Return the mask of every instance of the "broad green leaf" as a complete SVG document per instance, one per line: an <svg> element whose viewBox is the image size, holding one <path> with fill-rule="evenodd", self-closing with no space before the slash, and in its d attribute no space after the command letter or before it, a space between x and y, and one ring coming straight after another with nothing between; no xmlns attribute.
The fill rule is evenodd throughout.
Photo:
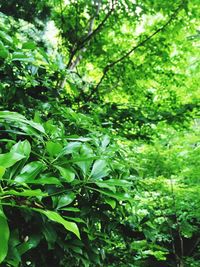
<svg viewBox="0 0 200 267"><path fill-rule="evenodd" d="M20 192L19 191L11 190L6 191L3 193L1 194L4 195L10 195L21 196L28 197L32 197L36 196L35 197L45 196L49 195L47 193L43 193L40 189L37 189L33 190L24 190Z"/></svg>
<svg viewBox="0 0 200 267"><path fill-rule="evenodd" d="M25 182L28 184L33 184L48 185L46 184L53 185L61 185L61 182L57 179L59 178L53 177L49 176L51 177L43 177L32 180L26 180Z"/></svg>
<svg viewBox="0 0 200 267"><path fill-rule="evenodd" d="M40 132L39 132L32 126L26 123L24 124L23 122L20 126L21 130L23 130L27 135L31 136L35 136L39 139L41 139L41 137L42 137Z"/></svg>
<svg viewBox="0 0 200 267"><path fill-rule="evenodd" d="M62 150L62 146L61 144L57 142L57 143L52 141L48 141L46 144L46 149L49 154L49 155L53 157L58 155L61 151Z"/></svg>
<svg viewBox="0 0 200 267"><path fill-rule="evenodd" d="M83 254L83 252L81 248L80 247L69 244L70 245L66 245L66 247L70 248L72 250L77 254Z"/></svg>
<svg viewBox="0 0 200 267"><path fill-rule="evenodd" d="M94 189L90 187L90 189L97 191L100 193L112 198L113 198L119 201L131 200L131 196L127 193L117 193L119 192L114 193L110 191L105 189L105 190L94 188L96 189Z"/></svg>
<svg viewBox="0 0 200 267"><path fill-rule="evenodd" d="M82 144L79 142L71 142L67 144L67 147L66 145L60 153L59 156L61 156L65 155L70 154L79 150Z"/></svg>
<svg viewBox="0 0 200 267"><path fill-rule="evenodd" d="M4 32L2 31L0 31L0 39L5 43L9 45L11 45L13 42L12 38L10 37L12 36L10 36Z"/></svg>
<svg viewBox="0 0 200 267"><path fill-rule="evenodd" d="M28 240L28 241L23 243L19 245L18 245L17 249L20 254L21 255L22 255L28 251L29 250L33 248L37 247L37 246L39 243L41 239L41 235L39 233L38 235L34 234L36 235L31 235Z"/></svg>
<svg viewBox="0 0 200 267"><path fill-rule="evenodd" d="M0 58L3 58L4 59L8 57L9 56L9 52L2 42L0 40Z"/></svg>
<svg viewBox="0 0 200 267"><path fill-rule="evenodd" d="M84 220L80 218L76 218L67 216L64 216L65 218L76 222L79 223L84 223L85 225L85 221Z"/></svg>
<svg viewBox="0 0 200 267"><path fill-rule="evenodd" d="M28 55L23 52L14 52L12 55L12 61L19 61L30 62L34 62L34 58L30 54Z"/></svg>
<svg viewBox="0 0 200 267"><path fill-rule="evenodd" d="M35 111L34 116L34 117L33 121L37 123L40 123L41 125L42 121L41 115L39 111Z"/></svg>
<svg viewBox="0 0 200 267"><path fill-rule="evenodd" d="M32 50L36 48L36 44L34 42L28 41L30 42L23 43L22 48L25 49Z"/></svg>
<svg viewBox="0 0 200 267"><path fill-rule="evenodd" d="M102 182L95 182L96 185L102 188L106 188L113 192L116 192L116 189L114 185L110 185L106 183Z"/></svg>
<svg viewBox="0 0 200 267"><path fill-rule="evenodd" d="M0 50L2 50L6 49L6 48L3 43L4 42L0 41Z"/></svg>
<svg viewBox="0 0 200 267"><path fill-rule="evenodd" d="M47 121L43 124L46 131L48 133L52 136L54 136L57 132L58 128L57 130L56 124L55 126L52 120L49 120Z"/></svg>
<svg viewBox="0 0 200 267"><path fill-rule="evenodd" d="M17 249L17 247L21 242L20 243L19 233L18 229L10 229L9 244L8 242L9 251L8 256L6 260L6 262L10 264L12 266L19 266L21 259L20 255Z"/></svg>
<svg viewBox="0 0 200 267"><path fill-rule="evenodd" d="M9 55L9 54L8 50L4 49L5 50L0 50L0 58L6 59Z"/></svg>
<svg viewBox="0 0 200 267"><path fill-rule="evenodd" d="M23 124L24 126L28 125L30 126L37 131L38 131L43 134L45 134L45 131L42 125L38 123L36 123L30 120L28 120L22 115L16 112L4 111L0 111L0 121L2 120L6 120L10 122L13 122L13 124L17 123L17 124L21 123L20 124L23 129ZM29 129L30 131L30 128Z"/></svg>
<svg viewBox="0 0 200 267"><path fill-rule="evenodd" d="M93 165L91 173L91 177L93 177L95 179L99 179L107 176L109 172L109 170L107 166L107 162L104 160L96 160Z"/></svg>
<svg viewBox="0 0 200 267"><path fill-rule="evenodd" d="M66 182L71 183L75 178L75 173L70 169L64 168L59 166L55 166L59 171L61 175Z"/></svg>
<svg viewBox="0 0 200 267"><path fill-rule="evenodd" d="M111 198L105 197L105 202L111 206L113 210L114 208L115 210L116 205L116 201L115 200Z"/></svg>
<svg viewBox="0 0 200 267"><path fill-rule="evenodd" d="M8 168L12 166L17 162L24 158L25 158L25 156L21 154L13 152L12 150L11 152L9 152L4 154L0 154L0 166L5 167L3 168Z"/></svg>
<svg viewBox="0 0 200 267"><path fill-rule="evenodd" d="M15 179L15 181L20 182L24 182L33 181L46 167L42 162L38 161L34 161L24 166L24 167L21 171L21 172Z"/></svg>
<svg viewBox="0 0 200 267"><path fill-rule="evenodd" d="M28 140L23 140L25 141L20 141L14 145L11 149L11 151L13 151L20 154L24 155L28 158L30 154L31 150L31 146Z"/></svg>
<svg viewBox="0 0 200 267"><path fill-rule="evenodd" d="M5 172L6 168L1 166L0 167L0 178L1 180Z"/></svg>
<svg viewBox="0 0 200 267"><path fill-rule="evenodd" d="M26 120L24 116L16 112L6 111L0 111L0 117L1 119L10 120L19 121L17 120L21 121L25 121Z"/></svg>
<svg viewBox="0 0 200 267"><path fill-rule="evenodd" d="M103 139L101 143L102 148L104 148L105 149L108 145L110 142L110 137L108 135L104 135L106 136L103 136Z"/></svg>
<svg viewBox="0 0 200 267"><path fill-rule="evenodd" d="M24 182L25 183L24 185L25 187L25 184L31 184L46 185L46 184L51 185L60 185L58 186L62 185L60 181L59 182L58 178L54 177L45 177L47 176L40 178ZM9 180L10 185L11 184L21 184L21 186L23 182L19 182L15 180ZM8 181L8 179L4 178L0 178L3 179L1 180Z"/></svg>
<svg viewBox="0 0 200 267"><path fill-rule="evenodd" d="M74 193L69 193L67 194L66 192L66 195L63 195L58 198L57 207L55 208L59 209L72 203L74 200L76 196Z"/></svg>
<svg viewBox="0 0 200 267"><path fill-rule="evenodd" d="M66 220L57 213L53 211L43 210L37 209L33 209L45 215L51 220L58 223L63 225L65 228L67 230L74 233L80 240L80 235L79 230L76 223L72 222L70 222Z"/></svg>
<svg viewBox="0 0 200 267"><path fill-rule="evenodd" d="M11 151L21 154L25 156L25 158L19 161L14 165L10 171L10 175L9 173L11 179L17 175L21 170L29 157L31 150L31 146L29 142L30 141L24 140L26 141L20 141L14 145L11 149Z"/></svg>
<svg viewBox="0 0 200 267"><path fill-rule="evenodd" d="M79 162L76 162L76 165L78 165L82 171L84 175L87 175L89 171L93 160L92 159L88 159L94 157L94 155L93 151L88 145L84 144L83 144L80 149L79 154L80 154L80 158L84 159L83 160ZM85 159L87 160L84 160Z"/></svg>
<svg viewBox="0 0 200 267"><path fill-rule="evenodd" d="M165 261L166 259L166 255L169 253L165 251L154 251L150 250L149 253L149 254L154 256L158 261Z"/></svg>
<svg viewBox="0 0 200 267"><path fill-rule="evenodd" d="M110 179L106 180L98 181L98 184L103 184L101 185L105 184L109 186L117 186L124 187L128 187L132 185L132 183L126 180L114 179Z"/></svg>
<svg viewBox="0 0 200 267"><path fill-rule="evenodd" d="M1 207L0 208L0 263L2 263L6 256L8 251L8 244L9 236L10 234L8 225L7 220Z"/></svg>

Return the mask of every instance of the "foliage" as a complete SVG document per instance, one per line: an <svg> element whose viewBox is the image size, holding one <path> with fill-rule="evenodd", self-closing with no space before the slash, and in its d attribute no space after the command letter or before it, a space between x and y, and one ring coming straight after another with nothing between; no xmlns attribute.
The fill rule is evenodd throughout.
<svg viewBox="0 0 200 267"><path fill-rule="evenodd" d="M122 203L128 201L130 197L127 192L132 184L125 175L125 170L119 165L120 157L115 157L115 149L107 136L94 137L91 133L86 137L70 135L67 125L61 124L57 125L49 120L40 124L29 120L15 112L1 111L0 119L4 124L3 135L1 141L4 143L0 157L1 170L2 174L1 201L5 213L8 217L12 228L8 254L6 262L16 267L22 260L31 262L32 266L39 265L48 266L48 261L55 265L64 266L71 256L75 257L74 266L82 264L87 266L91 262L99 262L98 249L102 249L106 237L110 230L105 221L110 221L116 212L123 217L123 207ZM44 257L38 255L40 250L42 254L48 250L44 241L48 242L48 249L59 249L58 255L54 254L50 257L48 251ZM89 245L90 240L94 240L98 237L97 246ZM67 229L66 233L63 228L51 223L51 221L61 224ZM68 240L70 245L65 244L64 240ZM37 250L30 250L37 246ZM71 236L70 232L76 234ZM123 180L119 178L123 175ZM21 225L20 230L17 225ZM7 246L8 239L5 243Z"/></svg>
<svg viewBox="0 0 200 267"><path fill-rule="evenodd" d="M100 1L65 1L61 0L35 1L15 1L0 2L0 113L0 241L0 265L5 266L70 266L132 266L146 267L167 266L192 267L199 266L200 257L199 244L199 220L200 216L199 203L199 143L198 96L199 66L198 50L199 32L197 27L199 14L198 1L119 1L112 0Z"/></svg>

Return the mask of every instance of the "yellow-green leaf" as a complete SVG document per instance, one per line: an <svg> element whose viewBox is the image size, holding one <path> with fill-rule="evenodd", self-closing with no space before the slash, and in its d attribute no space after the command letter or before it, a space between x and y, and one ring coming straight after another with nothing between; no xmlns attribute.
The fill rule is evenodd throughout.
<svg viewBox="0 0 200 267"><path fill-rule="evenodd" d="M6 256L8 251L8 247L9 233L9 229L8 225L7 220L1 207L0 208L0 263L2 263Z"/></svg>
<svg viewBox="0 0 200 267"><path fill-rule="evenodd" d="M0 180L2 178L4 174L6 169L4 168L6 167L0 166Z"/></svg>

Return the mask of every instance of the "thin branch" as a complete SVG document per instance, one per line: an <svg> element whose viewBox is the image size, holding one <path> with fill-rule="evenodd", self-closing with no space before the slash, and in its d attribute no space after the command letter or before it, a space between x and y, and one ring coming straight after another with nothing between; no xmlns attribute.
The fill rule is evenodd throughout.
<svg viewBox="0 0 200 267"><path fill-rule="evenodd" d="M178 214L176 201L176 197L174 191L173 180L171 176L170 177L171 191L173 207L174 210L175 220L176 229L178 234L178 238L180 243L180 254L179 256L176 252L175 256L177 260L177 267L184 267L183 256L184 258L184 247L183 240L181 234L180 221L179 223Z"/></svg>
<svg viewBox="0 0 200 267"><path fill-rule="evenodd" d="M99 14L101 3L101 1L99 0L98 3L98 5L96 9L96 13L91 19L89 23L89 27L88 32L86 38L92 34L93 30L94 23L95 21L95 17ZM82 58L82 56L81 52L85 52L86 51L86 47L82 47L79 52L80 52L79 54L74 61L71 61L70 67L69 65L70 70L72 70L78 65ZM90 41L89 39L88 43L88 45Z"/></svg>
<svg viewBox="0 0 200 267"><path fill-rule="evenodd" d="M96 15L93 16L89 24L89 28L87 36L81 41L75 45L75 48L73 48L68 62L66 68L70 70L73 70L78 64L82 58L82 55L80 54L77 56L75 60L73 60L77 53L78 52L83 52L87 49L86 48L85 46L89 44L94 35L98 33L104 25L114 10L115 4L115 0L112 1L112 5L110 10L107 14L104 19L98 26L95 30L92 31L93 26L94 24L95 18L99 13L101 4L101 0L99 0L98 5L96 11ZM59 82L59 87L62 88L63 88L66 82L66 77Z"/></svg>
<svg viewBox="0 0 200 267"><path fill-rule="evenodd" d="M76 53L75 48L72 49L72 53L68 63L67 65L67 69L69 69L71 71L76 68L77 64L78 65L82 58L82 56L81 52L83 52L87 49L85 47L81 47L79 51L79 55L77 56L75 60L73 60L74 57ZM91 19L89 23L89 27L87 35L85 39L92 34L92 32L94 24L95 18L99 13L101 5L101 0L99 0L98 3L98 5L96 9L96 13ZM59 86L60 88L64 88L64 86L66 82L66 76L60 81ZM74 47L78 47L78 43L74 44ZM77 17L77 11L76 13L76 19ZM76 26L77 24L77 18L76 20ZM89 39L88 44L90 41ZM76 31L77 33L77 30Z"/></svg>
<svg viewBox="0 0 200 267"><path fill-rule="evenodd" d="M114 10L115 5L113 4L115 3L114 1L110 10L105 17L102 22L98 25L96 29L94 30L81 41L77 44L75 49L72 52L69 59L67 66L67 68L69 68L73 60L73 59L77 52L81 50L101 29L104 25Z"/></svg>
<svg viewBox="0 0 200 267"><path fill-rule="evenodd" d="M106 65L103 70L103 74L99 81L92 91L88 98L88 100L90 100L93 94L98 91L98 89L104 79L109 71L117 64L125 59L136 50L140 47L143 46L156 35L160 32L164 30L177 16L179 12L182 9L183 1L174 12L172 15L164 25L159 28L150 35L145 39L141 42L139 43L123 55L116 60Z"/></svg>

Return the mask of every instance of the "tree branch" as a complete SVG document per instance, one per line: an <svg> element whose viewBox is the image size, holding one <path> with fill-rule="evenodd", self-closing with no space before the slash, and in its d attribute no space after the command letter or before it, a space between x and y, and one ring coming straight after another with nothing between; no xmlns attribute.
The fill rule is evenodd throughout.
<svg viewBox="0 0 200 267"><path fill-rule="evenodd" d="M89 27L87 35L85 39L91 35L92 33L93 28L94 24L95 18L99 13L101 4L101 0L98 0L98 4L96 9L96 13L91 19L89 23ZM73 62L73 57L70 65L69 67L71 71L72 70L79 64L79 63L82 58L81 52L87 51L85 50L87 49L83 46L80 50L79 52L80 52L79 54ZM88 44L90 41L89 39Z"/></svg>
<svg viewBox="0 0 200 267"><path fill-rule="evenodd" d="M98 25L96 29L91 32L81 41L78 43L77 44L75 48L72 52L69 59L67 66L67 68L70 68L72 62L74 57L78 51L80 51L93 37L94 36L99 32L106 22L114 10L115 5L115 1L113 1L112 4L112 6L110 10L105 17L102 22Z"/></svg>
<svg viewBox="0 0 200 267"><path fill-rule="evenodd" d="M140 47L143 46L156 35L160 32L164 30L177 16L179 12L182 9L183 3L182 1L181 3L171 16L166 23L151 34L141 42L139 43L128 51L122 56L120 57L116 60L107 64L104 68L103 70L103 74L99 81L90 94L88 98L88 100L90 100L93 94L98 91L99 87L109 71L117 64L125 59L136 50Z"/></svg>

